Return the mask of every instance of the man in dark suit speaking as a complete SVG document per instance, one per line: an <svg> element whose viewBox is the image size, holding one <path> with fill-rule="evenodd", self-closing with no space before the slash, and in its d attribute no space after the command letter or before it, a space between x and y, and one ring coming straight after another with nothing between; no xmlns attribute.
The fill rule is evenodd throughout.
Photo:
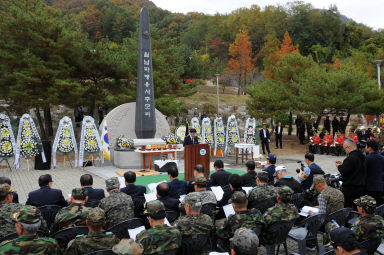
<svg viewBox="0 0 384 255"><path fill-rule="evenodd" d="M197 144L199 144L198 137L196 135L196 129L192 128L189 135L185 137L183 144L183 146Z"/></svg>
<svg viewBox="0 0 384 255"><path fill-rule="evenodd" d="M270 138L270 134L268 129L267 129L265 124L263 124L262 128L259 133L259 136L262 143L262 146L263 154L265 154L265 146L269 155L270 152L269 146Z"/></svg>

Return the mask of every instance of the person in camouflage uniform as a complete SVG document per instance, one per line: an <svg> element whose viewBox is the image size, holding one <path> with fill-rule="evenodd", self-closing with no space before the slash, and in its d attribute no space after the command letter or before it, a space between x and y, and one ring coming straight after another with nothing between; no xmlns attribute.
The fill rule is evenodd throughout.
<svg viewBox="0 0 384 255"><path fill-rule="evenodd" d="M16 212L20 211L20 209L24 206L16 203L12 203L13 198L13 194L10 185L6 183L0 185L0 226L1 224L0 231L0 238L13 233L15 232L15 227L14 223L11 218L11 215ZM41 225L41 229L42 231L47 232L47 226L45 220L40 215Z"/></svg>
<svg viewBox="0 0 384 255"><path fill-rule="evenodd" d="M120 255L140 255L142 254L144 250L142 246L131 239L122 239L119 243L114 246L113 246L112 250L115 254Z"/></svg>
<svg viewBox="0 0 384 255"><path fill-rule="evenodd" d="M217 237L219 238L219 242L222 246L228 250L229 246L228 247L229 241L228 243L229 238L233 237L235 231L241 227L244 227L249 229L253 229L264 225L264 221L262 216L259 210L255 209L247 209L248 202L246 196L243 192L234 192L231 198L232 205L236 215L230 215L224 225L218 228L216 232Z"/></svg>
<svg viewBox="0 0 384 255"><path fill-rule="evenodd" d="M354 204L355 203L360 216L352 225L351 229L356 235L357 240L360 242L378 237L384 235L384 221L382 217L378 215L375 215L376 203L375 199L367 195L366 195L354 200ZM330 239L330 232L334 229L339 228L333 223L328 223L325 228L324 241L325 244L329 243Z"/></svg>
<svg viewBox="0 0 384 255"><path fill-rule="evenodd" d="M276 200L277 198L277 203L272 207L268 209L264 216L265 228L263 228L261 235L261 239L263 243L268 244L272 244L276 235L276 233L269 228L274 224L283 221L293 221L297 219L299 215L297 210L295 206L291 204L289 204L291 200L292 194L294 193L292 189L287 186L282 187L278 188L277 195Z"/></svg>
<svg viewBox="0 0 384 255"><path fill-rule="evenodd" d="M184 207L187 215L185 216L181 216L177 221L175 225L180 231L182 236L195 235L205 234L208 235L214 230L214 223L212 219L208 215L204 214L199 214L202 207L202 204L200 196L197 191L189 194L185 199L185 203ZM210 242L207 241L204 245L202 242L201 246L203 247L202 251L204 254L208 254L210 250Z"/></svg>
<svg viewBox="0 0 384 255"><path fill-rule="evenodd" d="M130 219L134 217L134 204L132 198L124 193L120 191L120 186L119 181L117 177L114 177L106 180L106 189L109 194L109 196L102 199L97 207L103 209L106 214L106 229L110 228L115 225L123 221Z"/></svg>
<svg viewBox="0 0 384 255"><path fill-rule="evenodd" d="M243 227L236 230L233 238L230 245L231 249L231 255L250 254L257 255L258 250L257 249L259 245L259 241L258 236L251 230Z"/></svg>
<svg viewBox="0 0 384 255"><path fill-rule="evenodd" d="M269 181L267 172L262 171L257 174L257 176L256 180L257 186L252 189L249 193L248 198L248 208L252 208L254 204L255 205L270 198L275 197L276 197L276 188L273 186L268 184Z"/></svg>
<svg viewBox="0 0 384 255"><path fill-rule="evenodd" d="M184 201L185 203L184 207L187 215L186 216L182 216L177 220L176 225L180 231L182 235L208 234L212 231L214 227L213 220L209 216L204 214L200 214L200 212L202 205L201 199L198 192L194 192L187 195Z"/></svg>
<svg viewBox="0 0 384 255"><path fill-rule="evenodd" d="M19 237L13 240L4 241L0 245L0 254L8 255L15 254L20 254L27 255L31 254L38 255L57 255L62 253L55 239L49 238L39 238L36 234L40 226L41 222L41 216L40 211L33 206L24 206L17 212L12 214L12 219L15 223L14 225L17 233Z"/></svg>
<svg viewBox="0 0 384 255"><path fill-rule="evenodd" d="M339 190L331 187L327 185L325 178L321 175L315 175L313 179L313 187L320 193L318 196L319 213L322 214L326 213L328 215L341 209L344 208L344 197L343 193ZM327 221L329 221L328 218Z"/></svg>
<svg viewBox="0 0 384 255"><path fill-rule="evenodd" d="M68 255L80 255L89 253L93 251L110 249L120 241L112 232L103 233L102 230L106 223L105 213L102 209L98 208L94 208L89 211L86 222L89 231L88 235L80 235L78 236L68 244L68 247L65 254Z"/></svg>
<svg viewBox="0 0 384 255"><path fill-rule="evenodd" d="M180 231L176 228L168 226L164 224L165 215L165 207L163 203L159 200L155 200L147 203L146 208L144 212L148 217L149 222L152 229L144 230L136 236L136 241L144 247L144 254L151 254L168 251L175 251L179 249L181 245L181 235Z"/></svg>
<svg viewBox="0 0 384 255"><path fill-rule="evenodd" d="M193 183L195 192L188 193L186 197L190 196L191 194L195 194L199 195L202 205L211 204L216 205L217 203L216 197L212 191L208 190L206 190L207 183L207 179L203 176L199 176L191 183ZM180 204L180 209L184 214L184 208L185 200L183 200ZM214 212L212 212L211 215L214 215Z"/></svg>
<svg viewBox="0 0 384 255"><path fill-rule="evenodd" d="M87 200L87 189L76 188L72 190L71 200L71 204L67 207L62 208L57 214L54 222L52 226L51 231L53 233L66 228L78 226L86 226L86 219L89 212L90 208L84 206Z"/></svg>

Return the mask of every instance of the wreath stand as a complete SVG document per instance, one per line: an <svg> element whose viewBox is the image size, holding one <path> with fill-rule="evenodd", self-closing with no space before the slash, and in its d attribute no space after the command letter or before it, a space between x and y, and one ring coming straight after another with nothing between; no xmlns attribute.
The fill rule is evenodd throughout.
<svg viewBox="0 0 384 255"><path fill-rule="evenodd" d="M10 163L9 165L9 160L8 159L10 158L4 157L2 159L1 157L0 164L4 161L6 161L7 164L9 169L10 169L11 172L12 170Z"/></svg>
<svg viewBox="0 0 384 255"><path fill-rule="evenodd" d="M94 154L96 153L89 153L89 156L87 160L83 162L83 167L82 165L83 170L85 169L86 165L90 162L92 163L92 167L95 167L95 163Z"/></svg>
<svg viewBox="0 0 384 255"><path fill-rule="evenodd" d="M66 154L67 154L69 153L64 153L63 156L63 163L64 169L66 166ZM71 161L72 160L68 160L70 167L73 168Z"/></svg>

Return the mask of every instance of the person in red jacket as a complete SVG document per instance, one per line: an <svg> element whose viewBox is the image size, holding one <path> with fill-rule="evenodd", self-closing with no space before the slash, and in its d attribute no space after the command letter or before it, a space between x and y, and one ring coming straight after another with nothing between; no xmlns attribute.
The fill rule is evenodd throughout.
<svg viewBox="0 0 384 255"><path fill-rule="evenodd" d="M316 154L317 151L320 144L321 139L320 138L318 135L319 134L315 131L313 136L312 136L310 140L311 140L309 147L310 152L314 154Z"/></svg>
<svg viewBox="0 0 384 255"><path fill-rule="evenodd" d="M348 138L351 138L356 144L358 140L358 135L356 134L354 129L351 129L349 132Z"/></svg>
<svg viewBox="0 0 384 255"><path fill-rule="evenodd" d="M344 136L339 132L338 132L334 142L335 144L336 155L339 156L342 154L343 150L343 144L345 140L345 134Z"/></svg>
<svg viewBox="0 0 384 255"><path fill-rule="evenodd" d="M330 151L330 147L332 143L333 139L333 136L330 135L328 131L326 131L325 136L323 138L320 148L321 154L324 154L325 151L327 154L328 155Z"/></svg>

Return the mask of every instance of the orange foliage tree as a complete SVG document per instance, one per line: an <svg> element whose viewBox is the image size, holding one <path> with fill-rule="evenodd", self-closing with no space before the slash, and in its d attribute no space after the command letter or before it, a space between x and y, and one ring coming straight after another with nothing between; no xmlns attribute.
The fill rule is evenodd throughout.
<svg viewBox="0 0 384 255"><path fill-rule="evenodd" d="M255 70L254 64L257 58L253 58L252 53L251 43L249 40L248 29L244 25L236 36L234 43L230 44L229 48L229 52L231 57L227 64L225 71L237 77L238 79L238 95L243 94L248 78L250 73Z"/></svg>

